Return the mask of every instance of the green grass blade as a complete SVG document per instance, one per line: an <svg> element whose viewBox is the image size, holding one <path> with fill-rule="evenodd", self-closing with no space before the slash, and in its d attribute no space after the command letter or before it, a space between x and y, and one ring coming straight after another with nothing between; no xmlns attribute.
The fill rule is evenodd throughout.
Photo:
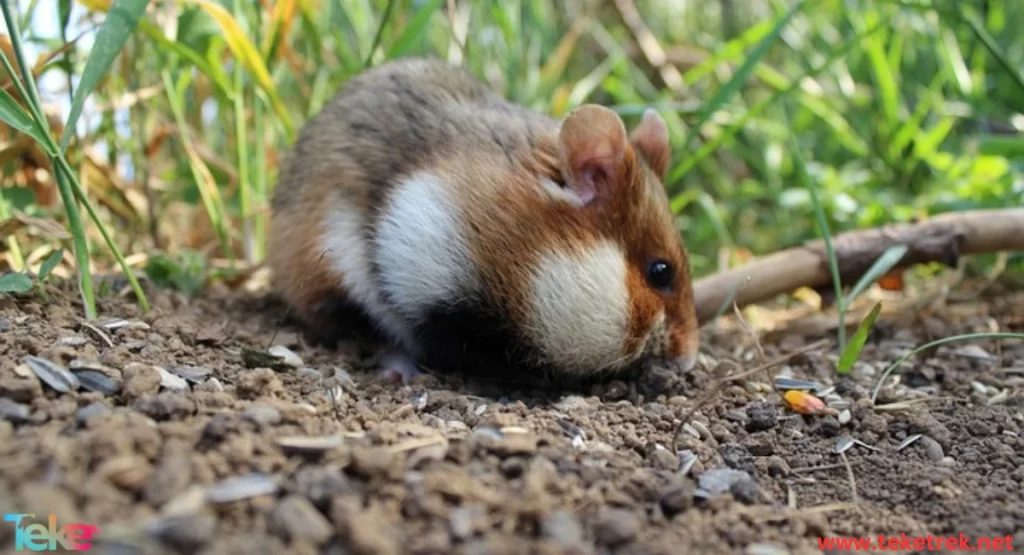
<svg viewBox="0 0 1024 555"><path fill-rule="evenodd" d="M675 168L672 175L666 183L671 183L681 178L714 152L724 143L735 136L749 121L760 115L770 106L799 90L800 85L804 80L809 78L813 79L825 71L837 60L849 53L854 47L858 46L861 40L880 30L883 26L879 24L866 31L861 33L842 47L829 53L828 57L819 65L804 75L791 80L790 84L787 88L778 90L769 97L757 103L721 133L702 145L697 152L683 159ZM678 212L682 207L673 199L672 210ZM855 144L852 150L856 152L862 150L859 145Z"/></svg>
<svg viewBox="0 0 1024 555"><path fill-rule="evenodd" d="M82 111L86 98L110 69L115 59L119 55L128 39L137 26L149 3L149 0L115 0L98 32L82 73L78 88L75 92L73 101L63 135L60 141L60 147L62 151L66 149Z"/></svg>
<svg viewBox="0 0 1024 555"><path fill-rule="evenodd" d="M97 316L92 275L90 267L90 253L84 227L72 183L74 174L61 152L51 158L51 162L60 169L55 174L59 190L71 233L79 280L79 287L85 307L86 320L94 320Z"/></svg>
<svg viewBox="0 0 1024 555"><path fill-rule="evenodd" d="M779 37L783 29L797 12L802 8L806 0L799 0L790 7L776 22L766 36L762 39L729 80L720 88L716 92L708 102L703 105L698 113L697 120L691 129L695 130L688 135L683 151L691 151L690 145L710 116L738 93L759 62ZM671 183L678 180L682 175L682 165L677 165L670 174L667 181Z"/></svg>
<svg viewBox="0 0 1024 555"><path fill-rule="evenodd" d="M846 299L846 305L848 306L869 286L887 273L898 264L908 249L906 245L899 244L889 247L873 264L861 278L853 288Z"/></svg>
<svg viewBox="0 0 1024 555"><path fill-rule="evenodd" d="M930 348L951 342L975 339L1019 339L1024 340L1024 334L1020 333L997 333L981 332L948 337L929 342L919 346L907 353L884 370L881 374L871 396L872 403L876 402L877 396L886 378L897 368L904 362L915 355Z"/></svg>
<svg viewBox="0 0 1024 555"><path fill-rule="evenodd" d="M428 0L412 18L396 40L388 50L387 54L387 58L392 59L400 57L409 52L417 41L423 36L434 13L444 5L446 0Z"/></svg>
<svg viewBox="0 0 1024 555"><path fill-rule="evenodd" d="M40 144L45 150L49 150L49 142L46 140L44 132L40 130L36 121L18 105L14 98L8 94L5 90L0 89L0 118L11 127L25 134L30 136Z"/></svg>
<svg viewBox="0 0 1024 555"><path fill-rule="evenodd" d="M973 14L969 14L960 12L956 12L971 28L973 32L986 48L1004 69L1018 87L1024 92L1024 75L1018 67L1010 61L1006 53Z"/></svg>
<svg viewBox="0 0 1024 555"><path fill-rule="evenodd" d="M113 240L105 226L89 200L85 197L80 185L73 176L70 166L64 156L58 156L57 160L62 171L57 172L58 176L63 175L70 180L68 187L71 191L84 206L90 217L96 225L102 237L124 273L144 312L148 312L150 308L148 300L137 279L117 245ZM84 275L89 281L89 294L92 295L92 286L91 275L87 270ZM95 318L95 303L92 299L93 314L91 318ZM88 256L86 252L86 263L88 263ZM77 226L81 228L80 221Z"/></svg>
<svg viewBox="0 0 1024 555"><path fill-rule="evenodd" d="M40 268L38 275L39 281L45 281L53 270L62 259L64 252L63 248L59 248L54 251L45 259Z"/></svg>
<svg viewBox="0 0 1024 555"><path fill-rule="evenodd" d="M881 309L881 304L879 301L873 308L865 318L861 322L856 331L843 351L839 360L837 370L839 374L845 374L849 373L860 354L866 341L868 334L879 314ZM846 325L841 322L840 326Z"/></svg>
<svg viewBox="0 0 1024 555"><path fill-rule="evenodd" d="M73 179L73 174L58 146L48 132L44 137L48 146L47 151L53 153L49 156L52 166L62 165L68 168L67 173L59 171L55 172L59 193L64 207L73 241L77 269L79 289L83 302L87 319L93 319L97 316L93 283L90 268L90 257L86 238L74 192L68 179ZM22 97L29 106L37 123L42 127L46 121L32 71L24 52L20 30L16 20L12 15L10 3L4 0L0 5L10 36L10 41L23 76L24 84L19 83L6 56L0 57Z"/></svg>
<svg viewBox="0 0 1024 555"><path fill-rule="evenodd" d="M372 63L373 57L379 46L385 29L390 20L396 0L389 0L382 15L371 46L366 55L364 64L364 68L369 68Z"/></svg>
<svg viewBox="0 0 1024 555"><path fill-rule="evenodd" d="M790 135L789 141L792 152L794 166L800 181L809 190L814 210L815 220L818 231L824 241L832 275L836 299L841 320L845 311L845 306L842 295L842 287L837 258L824 208L817 185L809 174L799 145L794 136ZM845 349L845 327L841 325L837 329L840 349Z"/></svg>
<svg viewBox="0 0 1024 555"><path fill-rule="evenodd" d="M978 152L984 155L1001 156L1013 159L1020 159L1024 158L1024 137L1014 136L986 136L979 139L978 146Z"/></svg>

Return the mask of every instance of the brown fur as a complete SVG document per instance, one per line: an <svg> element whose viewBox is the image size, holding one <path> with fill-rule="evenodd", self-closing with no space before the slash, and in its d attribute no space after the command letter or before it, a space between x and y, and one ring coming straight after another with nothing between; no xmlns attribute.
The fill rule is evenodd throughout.
<svg viewBox="0 0 1024 555"><path fill-rule="evenodd" d="M529 276L542 252L582 249L602 238L612 238L627 254L631 314L627 344L636 349L657 315L664 307L670 330L666 355L696 354L696 325L685 248L672 220L661 181L668 164L667 134L657 120L645 120L628 137L617 114L592 105L577 110L575 124L565 124L508 103L463 72L438 61L405 59L372 69L352 79L321 113L307 124L282 170L273 205L270 258L276 286L306 322L314 323L315 305L333 295L344 296L339 279L321 260L323 248L319 240L326 205L351 202L372 216L367 234L373 234L372 222L396 182L418 170L428 168L457 190L473 257L492 300L506 309L508 317L521 326L527 318ZM571 189L593 184L596 198L584 207L546 198L537 180L540 175ZM646 282L646 265L655 258L667 259L676 270L677 284L669 295L653 289Z"/></svg>

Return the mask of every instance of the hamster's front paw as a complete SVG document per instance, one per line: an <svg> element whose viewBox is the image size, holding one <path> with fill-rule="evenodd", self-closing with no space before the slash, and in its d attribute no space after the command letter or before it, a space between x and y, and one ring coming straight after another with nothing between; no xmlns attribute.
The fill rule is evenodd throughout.
<svg viewBox="0 0 1024 555"><path fill-rule="evenodd" d="M395 348L387 348L378 355L378 364L380 371L384 378L390 381L400 381L404 384L423 373L419 368L415 360L402 351Z"/></svg>

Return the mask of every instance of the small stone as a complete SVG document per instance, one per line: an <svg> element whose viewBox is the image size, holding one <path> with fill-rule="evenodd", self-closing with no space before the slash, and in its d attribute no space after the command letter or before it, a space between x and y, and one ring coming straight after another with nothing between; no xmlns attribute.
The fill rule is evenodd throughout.
<svg viewBox="0 0 1024 555"><path fill-rule="evenodd" d="M107 406L99 402L95 402L78 409L75 413L75 420L80 425L84 425L93 418L99 417L107 414L111 411Z"/></svg>
<svg viewBox="0 0 1024 555"><path fill-rule="evenodd" d="M156 393L159 389L161 382L161 376L154 367L148 365L137 363L131 363L124 368L123 373L123 381L122 388L124 395L130 398L137 398L147 394Z"/></svg>
<svg viewBox="0 0 1024 555"><path fill-rule="evenodd" d="M155 420L178 420L186 418L195 413L197 405L191 398L179 393L163 392L156 395L147 395L133 404L133 408Z"/></svg>
<svg viewBox="0 0 1024 555"><path fill-rule="evenodd" d="M29 377L24 377L8 376L0 377L0 397L6 398L18 402L29 402L38 397L42 396L42 387L38 378L30 372Z"/></svg>
<svg viewBox="0 0 1024 555"><path fill-rule="evenodd" d="M774 444L770 439L760 434L752 435L744 439L742 445L753 455L759 457L774 455Z"/></svg>
<svg viewBox="0 0 1024 555"><path fill-rule="evenodd" d="M610 546L618 546L632 541L637 535L641 527L640 519L632 512L628 510L604 506L599 510L594 531L595 539L600 543Z"/></svg>
<svg viewBox="0 0 1024 555"><path fill-rule="evenodd" d="M206 494L205 489L200 485L196 484L189 487L169 500L162 509L163 516L178 516L198 513L202 510L206 503Z"/></svg>
<svg viewBox="0 0 1024 555"><path fill-rule="evenodd" d="M701 475L698 480L699 489L695 494L699 497L709 498L729 491L739 501L750 504L757 500L757 489L756 484L747 472L728 468L709 469Z"/></svg>
<svg viewBox="0 0 1024 555"><path fill-rule="evenodd" d="M771 456L768 460L767 468L769 476L778 477L787 477L791 472L791 468L787 462L782 458L778 456Z"/></svg>
<svg viewBox="0 0 1024 555"><path fill-rule="evenodd" d="M96 475L124 490L134 492L141 491L152 472L152 467L146 459L137 455L128 455L108 459L99 465L95 471Z"/></svg>
<svg viewBox="0 0 1024 555"><path fill-rule="evenodd" d="M330 539L334 532L333 527L324 515L320 512L306 499L297 495L288 495L275 508L271 516L273 523L282 534L292 541L305 540L319 547L323 545Z"/></svg>
<svg viewBox="0 0 1024 555"><path fill-rule="evenodd" d="M669 487L661 492L659 502L662 510L668 518L686 511L693 505L693 489L688 482L683 482Z"/></svg>
<svg viewBox="0 0 1024 555"><path fill-rule="evenodd" d="M524 456L531 456L537 451L537 438L531 434L506 434L490 446L490 450L499 457Z"/></svg>
<svg viewBox="0 0 1024 555"><path fill-rule="evenodd" d="M744 446L736 443L727 443L720 446L719 452L727 466L731 468L740 470L752 474L756 472L756 469L752 453Z"/></svg>
<svg viewBox="0 0 1024 555"><path fill-rule="evenodd" d="M583 542L584 536L583 530L577 518L567 511L562 510L558 510L542 518L540 522L540 533L541 537L551 540L561 547L566 547L579 545Z"/></svg>
<svg viewBox="0 0 1024 555"><path fill-rule="evenodd" d="M840 423L834 416L828 415L816 420L811 426L811 432L824 437L835 437L840 432Z"/></svg>
<svg viewBox="0 0 1024 555"><path fill-rule="evenodd" d="M852 414L850 409L842 409L837 418L840 425L845 425L849 423L852 419Z"/></svg>
<svg viewBox="0 0 1024 555"><path fill-rule="evenodd" d="M941 446L937 441L927 436L922 436L919 442L929 460L935 463L939 463L944 459L945 455Z"/></svg>
<svg viewBox="0 0 1024 555"><path fill-rule="evenodd" d="M765 402L757 402L749 405L746 410L746 414L749 419L747 423L746 428L749 432L764 431L772 428L776 425L778 417L778 411L775 405Z"/></svg>
<svg viewBox="0 0 1024 555"><path fill-rule="evenodd" d="M19 423L27 421L30 414L30 410L28 406L16 402L4 397L0 397L0 419L6 420L15 423Z"/></svg>
<svg viewBox="0 0 1024 555"><path fill-rule="evenodd" d="M273 407L264 404L254 403L245 409L241 416L261 426L272 426L280 423L282 417L279 410Z"/></svg>
<svg viewBox="0 0 1024 555"><path fill-rule="evenodd" d="M457 507L452 510L449 516L449 530L452 537L459 541L464 541L473 535L475 527L475 521L482 517L483 512L479 506L475 505Z"/></svg>
<svg viewBox="0 0 1024 555"><path fill-rule="evenodd" d="M679 458L666 448L662 447L657 447L648 454L647 460L649 465L655 468L663 470L676 471L679 466Z"/></svg>
<svg viewBox="0 0 1024 555"><path fill-rule="evenodd" d="M216 518L211 515L203 514L190 514L156 519L147 524L144 529L149 535L182 552L196 552L213 537L217 524Z"/></svg>

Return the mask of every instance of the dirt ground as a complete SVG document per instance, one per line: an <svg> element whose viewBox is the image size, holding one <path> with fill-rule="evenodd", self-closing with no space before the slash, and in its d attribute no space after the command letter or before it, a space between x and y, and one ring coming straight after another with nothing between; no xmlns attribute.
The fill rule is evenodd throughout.
<svg viewBox="0 0 1024 555"><path fill-rule="evenodd" d="M45 299L0 297L0 505L3 513L55 514L58 522L96 525L92 552L237 554L618 553L820 553L819 539L858 536L894 536L911 542L883 545L896 552L945 552L912 544L915 537L994 538L1024 540L1024 341L949 343L911 360L885 385L873 407L869 396L884 369L917 344L962 332L1024 331L1024 293L995 289L984 297L878 324L851 376L841 377L834 372L834 342L726 387L688 419L672 449L678 422L714 384L715 369L752 368L835 334L772 333L757 346L741 328L706 329L701 364L683 376L655 370L633 382L614 381L579 391L514 390L428 375L404 386L380 379L359 349L309 347L295 329L278 324L279 306L264 298L214 292L199 300L153 291L154 311L142 316L128 299L103 299L99 324L84 325L73 285L48 286ZM833 413L800 416L786 407L776 377L815 381ZM0 551L14 553L15 527L0 521Z"/></svg>

